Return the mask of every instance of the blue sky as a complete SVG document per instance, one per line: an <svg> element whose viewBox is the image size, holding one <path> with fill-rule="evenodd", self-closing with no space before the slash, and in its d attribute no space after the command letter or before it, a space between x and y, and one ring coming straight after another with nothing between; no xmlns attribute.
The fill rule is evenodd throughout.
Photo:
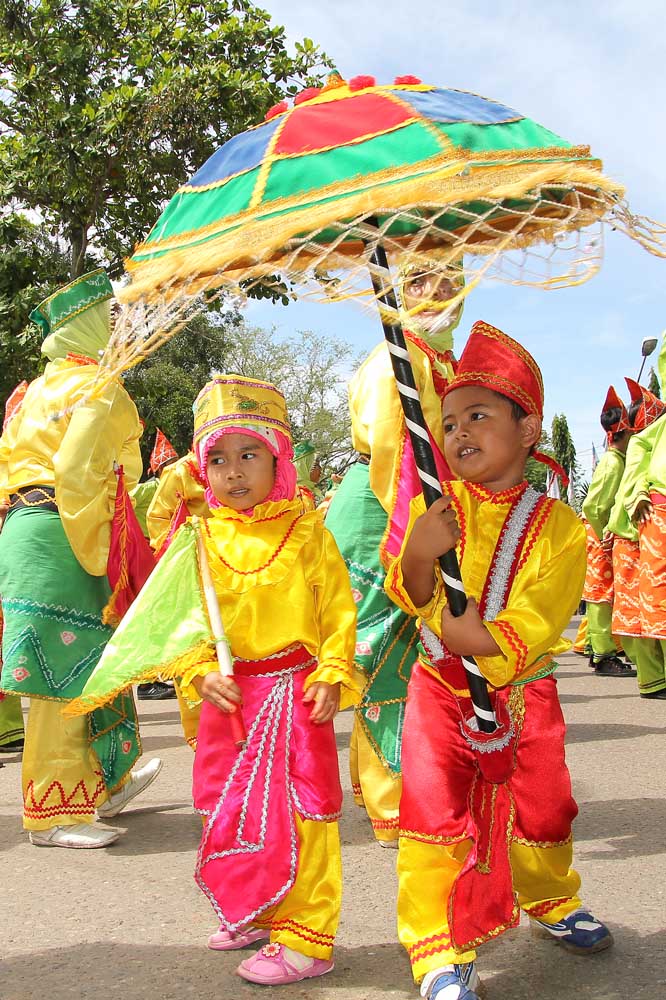
<svg viewBox="0 0 666 1000"><path fill-rule="evenodd" d="M552 7L536 0L448 4L443 0L406 4L388 0L336 0L332 3L305 4L300 0L263 0L275 22L286 27L289 43L309 36L329 54L344 77L373 74L379 82L391 82L397 74L413 73L427 82L473 91L508 104L573 142L587 144L604 163L605 172L625 186L633 211L666 221L666 85L664 81L664 39L666 35L666 8L661 0L645 0L640 4L626 0L562 0ZM566 412L585 475L589 477L592 441L599 451L603 437L598 418L608 385L613 382L622 396L624 375L637 376L642 337L659 335L666 326L666 260L653 258L626 237L607 230L604 266L596 278L577 288L547 291L488 283L469 296L455 342L459 354L474 319L485 319L519 340L535 355L543 370L546 389L546 426L555 412ZM337 334L361 351L370 349L382 337L378 321L354 305L251 303L248 321L277 328L286 335L304 329Z"/></svg>

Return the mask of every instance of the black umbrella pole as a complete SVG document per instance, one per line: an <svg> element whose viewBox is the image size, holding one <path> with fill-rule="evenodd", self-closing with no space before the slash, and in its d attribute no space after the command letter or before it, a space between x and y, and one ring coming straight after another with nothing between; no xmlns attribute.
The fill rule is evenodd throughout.
<svg viewBox="0 0 666 1000"><path fill-rule="evenodd" d="M443 495L403 332L399 323L390 323L382 309L383 304L397 316L397 304L392 284L386 284L377 275L382 272L389 274L385 252L379 244L371 255L371 273L373 285L380 308L382 324L390 356L426 506L430 506ZM491 733L498 727L491 703L486 681L472 657L462 657L478 727L481 732ZM439 559L448 603L454 616L458 617L464 613L467 600L455 551L451 550Z"/></svg>

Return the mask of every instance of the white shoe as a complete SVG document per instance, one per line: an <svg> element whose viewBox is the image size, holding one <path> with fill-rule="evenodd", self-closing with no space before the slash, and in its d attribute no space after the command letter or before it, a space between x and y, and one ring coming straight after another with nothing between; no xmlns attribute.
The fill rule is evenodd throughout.
<svg viewBox="0 0 666 1000"><path fill-rule="evenodd" d="M144 766L131 772L129 780L123 785L119 791L110 796L108 800L97 809L98 815L104 818L116 817L129 803L133 799L147 788L156 778L162 767L162 761L158 758L153 758Z"/></svg>
<svg viewBox="0 0 666 1000"><path fill-rule="evenodd" d="M42 847L59 847L77 849L88 849L105 848L116 842L120 835L120 831L114 829L99 827L89 823L81 823L69 826L56 826L43 831L30 831L29 838L31 844Z"/></svg>

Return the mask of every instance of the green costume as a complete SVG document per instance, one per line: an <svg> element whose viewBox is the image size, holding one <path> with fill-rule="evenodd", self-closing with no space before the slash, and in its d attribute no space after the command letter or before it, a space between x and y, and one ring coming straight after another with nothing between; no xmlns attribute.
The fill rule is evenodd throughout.
<svg viewBox="0 0 666 1000"><path fill-rule="evenodd" d="M150 537L147 525L147 513L159 485L159 479L154 476L147 480L138 484L131 492L131 496L134 503L134 510L138 521L143 533L146 538Z"/></svg>

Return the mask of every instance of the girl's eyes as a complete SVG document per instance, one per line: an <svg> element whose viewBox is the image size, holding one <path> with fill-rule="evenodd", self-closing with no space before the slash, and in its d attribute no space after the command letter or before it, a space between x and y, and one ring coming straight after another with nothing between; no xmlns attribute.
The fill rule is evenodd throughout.
<svg viewBox="0 0 666 1000"><path fill-rule="evenodd" d="M221 456L210 457L209 461L213 465L221 465L225 463L225 458ZM256 455L256 453L251 451L241 453L241 458L245 460L253 459Z"/></svg>
<svg viewBox="0 0 666 1000"><path fill-rule="evenodd" d="M445 423L443 427L444 433L446 434L452 432L455 427L455 425L451 423Z"/></svg>
<svg viewBox="0 0 666 1000"><path fill-rule="evenodd" d="M480 412L474 412L470 415L472 420L477 420L484 419L485 415L484 413Z"/></svg>

